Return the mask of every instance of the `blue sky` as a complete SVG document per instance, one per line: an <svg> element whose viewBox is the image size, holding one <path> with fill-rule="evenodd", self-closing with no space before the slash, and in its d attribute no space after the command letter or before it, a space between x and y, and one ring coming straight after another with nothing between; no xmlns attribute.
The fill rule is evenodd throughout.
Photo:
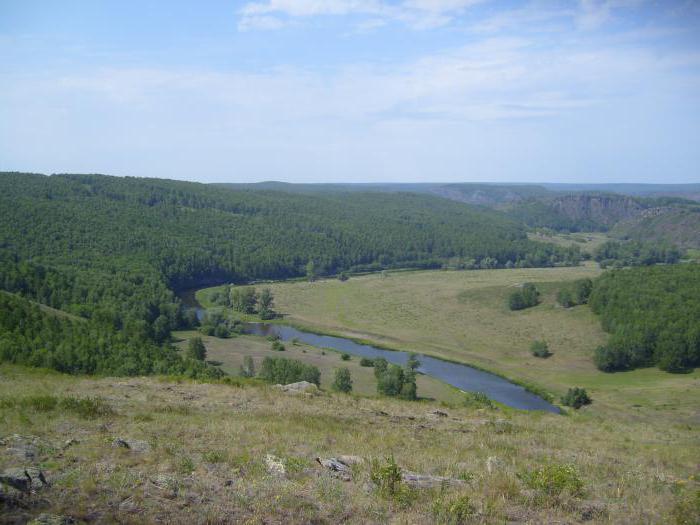
<svg viewBox="0 0 700 525"><path fill-rule="evenodd" d="M574 1L402 0L104 1L0 0L0 170L100 173L175 178L207 182L277 180L307 182L451 181L540 182L700 182L700 0L586 0Z"/></svg>

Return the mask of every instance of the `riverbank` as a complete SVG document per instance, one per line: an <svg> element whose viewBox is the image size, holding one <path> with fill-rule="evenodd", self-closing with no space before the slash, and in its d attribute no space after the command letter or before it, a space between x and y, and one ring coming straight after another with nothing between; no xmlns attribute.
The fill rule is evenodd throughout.
<svg viewBox="0 0 700 525"><path fill-rule="evenodd" d="M336 280L271 284L278 310L283 316L284 323L322 334L338 335L377 347L412 351L478 367L521 383L540 386L558 398L573 386L586 388L595 401L589 410L619 418L661 419L672 425L685 423L697 424L700 401L700 371L681 375L671 374L652 368L608 375L597 370L591 359L596 346L606 343L608 337L596 316L585 306L564 309L556 305L556 294L559 288L576 279L597 276L601 270L590 263L580 267L562 268L462 271L429 271L359 277L343 282ZM534 282L542 293L540 306L512 313L506 306L507 295L522 282ZM548 360L530 355L529 347L534 340L546 340L553 354ZM202 298L209 292L201 291L198 296Z"/></svg>

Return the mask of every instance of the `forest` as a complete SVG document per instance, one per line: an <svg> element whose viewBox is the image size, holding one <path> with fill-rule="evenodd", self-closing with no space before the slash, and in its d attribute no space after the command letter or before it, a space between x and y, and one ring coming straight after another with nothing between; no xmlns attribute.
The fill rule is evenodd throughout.
<svg viewBox="0 0 700 525"><path fill-rule="evenodd" d="M599 369L609 372L656 365L663 370L674 372L683 372L700 364L700 265L694 264L642 267L614 270L607 272L597 279L589 299L589 303L594 312L600 316L603 328L611 334L608 344L597 349L595 356L595 362Z"/></svg>
<svg viewBox="0 0 700 525"><path fill-rule="evenodd" d="M580 250L527 240L526 229L497 212L431 196L408 193L369 193L306 195L270 191L234 190L190 182L95 175L44 175L0 172L0 289L92 321L90 326L104 332L105 344L119 346L112 337L117 332L127 341L147 342L167 349L171 330L192 324L175 293L181 288L224 282L242 283L262 279L281 279L306 275L311 265L315 276L393 268L438 268L454 260L490 267L573 265L581 260ZM61 364L57 353L48 366L90 370L69 360Z"/></svg>

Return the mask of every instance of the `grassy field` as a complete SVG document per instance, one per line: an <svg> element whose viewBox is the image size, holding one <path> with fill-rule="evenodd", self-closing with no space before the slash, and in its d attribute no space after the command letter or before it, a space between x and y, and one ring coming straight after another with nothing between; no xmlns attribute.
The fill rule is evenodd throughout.
<svg viewBox="0 0 700 525"><path fill-rule="evenodd" d="M360 358L353 355L349 361L341 360L341 353L328 349L320 349L301 343L297 344L285 343L286 350L282 352L271 350L271 343L262 337L242 335L226 339L205 336L193 331L188 332L182 331L173 335L182 340L177 344L181 348L186 347L188 338L201 335L207 349L207 360L221 363L222 370L233 375L237 375L245 357L251 355L258 371L264 357L280 357L298 359L318 367L321 373L321 387L330 391L335 369L345 367L350 369L353 381L353 392L363 396L377 396L376 381L373 368L359 366ZM464 397L458 390L430 377L419 375L417 379L417 386L421 397L447 402L458 402Z"/></svg>
<svg viewBox="0 0 700 525"><path fill-rule="evenodd" d="M566 247L571 246L578 246L582 252L592 254L601 245L605 242L612 239L607 234L600 232L555 233L547 234L539 232L532 232L527 235L532 240L544 242L549 242L557 245Z"/></svg>
<svg viewBox="0 0 700 525"><path fill-rule="evenodd" d="M599 321L586 305L564 310L555 303L556 292L562 284L575 279L598 276L601 271L592 262L579 267L465 271L433 271L390 273L386 277L376 274L353 278L345 282L330 280L271 284L277 309L284 317L282 321L311 329L365 340L397 349L421 352L480 366L519 380L539 385L560 396L571 386L586 387L596 401L591 409L623 417L651 417L677 421L697 421L700 401L700 371L682 375L672 375L653 368L615 374L603 374L594 367L591 357L595 348L606 341L607 335L601 330ZM534 282L542 293L541 305L514 313L507 308L506 301L509 294L524 282ZM537 339L545 339L554 355L547 359L534 358L529 352L530 344ZM199 300L206 304L210 289L198 292Z"/></svg>
<svg viewBox="0 0 700 525"><path fill-rule="evenodd" d="M697 466L700 449L695 431L687 427L659 427L636 421L610 420L587 410L568 416L417 403L330 394L291 396L266 386L201 384L157 378L87 378L3 365L0 369L0 470L33 466L42 469L50 485L34 484L35 492L24 496L0 483L0 523L23 523L43 513L45 523L68 523L46 520L46 515L93 523L248 523L252 524L397 523L652 523L691 524L700 519ZM391 454L402 470L457 479L454 485L417 490L397 482L394 493L380 490L371 477L382 474L371 461L384 465ZM327 458L349 453L360 458L347 482L336 478L314 461L316 457ZM272 473L264 460L271 453L284 465L285 474ZM129 448L115 445L117 438L129 444Z"/></svg>

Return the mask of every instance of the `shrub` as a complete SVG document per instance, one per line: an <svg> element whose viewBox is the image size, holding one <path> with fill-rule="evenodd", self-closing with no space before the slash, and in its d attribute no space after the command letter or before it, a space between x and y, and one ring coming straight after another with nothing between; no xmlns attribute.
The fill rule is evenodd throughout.
<svg viewBox="0 0 700 525"><path fill-rule="evenodd" d="M442 496L435 500L432 505L432 513L436 522L448 525L461 525L467 523L469 519L475 515L477 508L472 504L469 495L459 495L450 497Z"/></svg>
<svg viewBox="0 0 700 525"><path fill-rule="evenodd" d="M678 499L671 511L671 516L675 525L695 525L700 523L700 490L695 490Z"/></svg>
<svg viewBox="0 0 700 525"><path fill-rule="evenodd" d="M569 389L566 395L561 398L561 402L566 406L573 407L574 409L578 409L585 405L591 404L592 401L588 395L585 389L575 387Z"/></svg>
<svg viewBox="0 0 700 525"><path fill-rule="evenodd" d="M482 392L466 392L464 399L464 405L470 407L490 408L494 408L494 404L488 396Z"/></svg>
<svg viewBox="0 0 700 525"><path fill-rule="evenodd" d="M385 373L388 367L388 361L384 358L377 358L373 360L374 371L375 377L378 379Z"/></svg>
<svg viewBox="0 0 700 525"><path fill-rule="evenodd" d="M403 482L401 469L396 463L393 456L386 458L386 463L382 463L377 460L372 460L370 467L370 480L377 486L379 494L387 499L391 499L403 506L409 506L415 497L415 492L407 485Z"/></svg>
<svg viewBox="0 0 700 525"><path fill-rule="evenodd" d="M543 466L533 471L521 474L519 476L526 486L550 497L557 497L565 492L572 496L579 496L583 494L583 483L574 465L568 464L559 464L551 463Z"/></svg>
<svg viewBox="0 0 700 525"><path fill-rule="evenodd" d="M268 382L274 383L287 384L302 381L307 381L320 386L320 372L318 368L293 359L265 357L262 363L259 375L260 378Z"/></svg>
<svg viewBox="0 0 700 525"><path fill-rule="evenodd" d="M547 358L553 354L549 351L548 344L544 341L534 341L532 344L530 349L533 356L543 358Z"/></svg>
<svg viewBox="0 0 700 525"><path fill-rule="evenodd" d="M365 367L373 367L374 365L374 360L364 357L359 361L360 366Z"/></svg>
<svg viewBox="0 0 700 525"><path fill-rule="evenodd" d="M240 368L240 374L241 376L250 378L255 376L255 370L254 361L251 356L245 356L242 364Z"/></svg>
<svg viewBox="0 0 700 525"><path fill-rule="evenodd" d="M276 340L272 342L271 349L274 351L286 351L286 350L285 346L278 340Z"/></svg>
<svg viewBox="0 0 700 525"><path fill-rule="evenodd" d="M343 353L341 356L341 358L343 361L347 361L351 360L351 355L347 353Z"/></svg>
<svg viewBox="0 0 700 525"><path fill-rule="evenodd" d="M187 357L201 361L205 361L207 352L206 348L201 338L202 337L192 337L188 342L187 353Z"/></svg>
<svg viewBox="0 0 700 525"><path fill-rule="evenodd" d="M348 274L346 272L342 272L338 275L338 279L343 282L348 280L349 278Z"/></svg>
<svg viewBox="0 0 700 525"><path fill-rule="evenodd" d="M519 310L535 306L539 303L539 295L541 295L533 283L525 283L522 288L522 289L511 293L508 300L508 305L511 310Z"/></svg>
<svg viewBox="0 0 700 525"><path fill-rule="evenodd" d="M342 368L336 369L335 374L334 381L331 387L336 391L347 393L352 391L353 384L350 371L346 366Z"/></svg>

